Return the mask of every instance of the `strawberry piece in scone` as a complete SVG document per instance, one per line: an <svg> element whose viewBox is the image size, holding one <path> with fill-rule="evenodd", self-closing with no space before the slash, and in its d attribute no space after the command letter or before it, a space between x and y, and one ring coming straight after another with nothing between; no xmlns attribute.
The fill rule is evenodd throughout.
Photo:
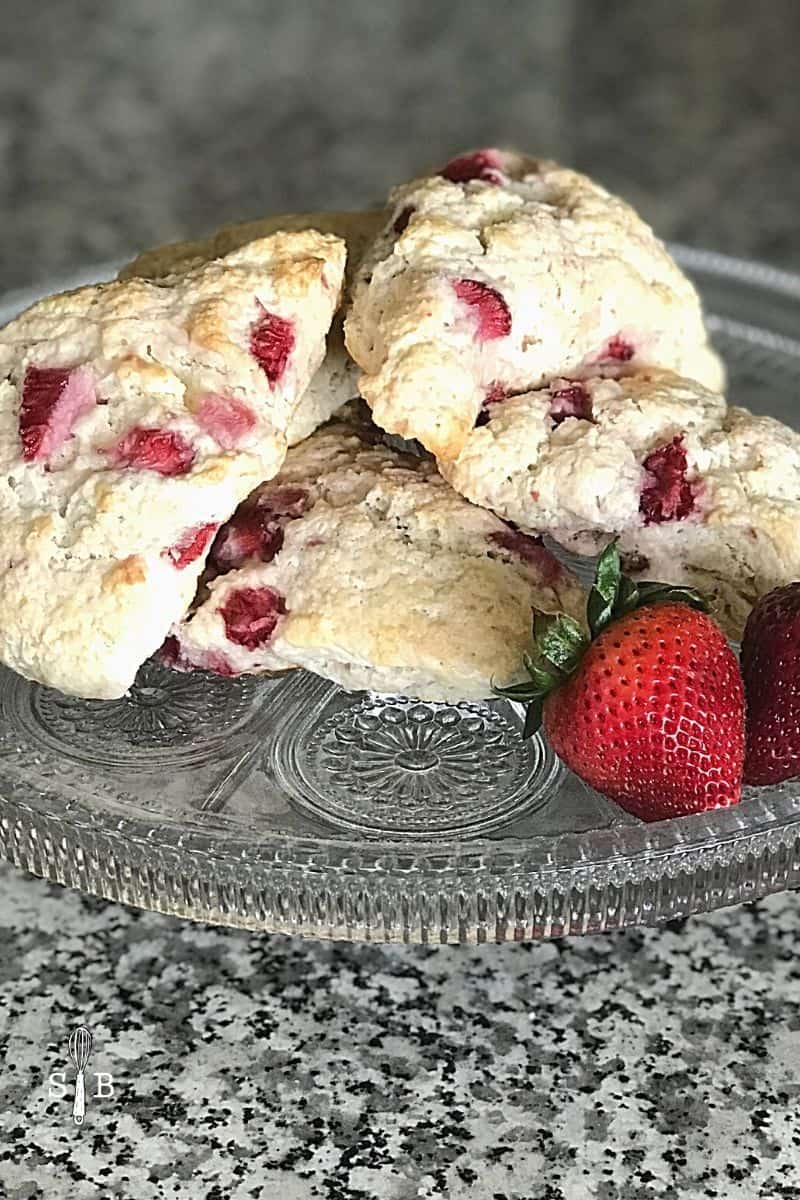
<svg viewBox="0 0 800 1200"><path fill-rule="evenodd" d="M694 587L709 598L714 616L733 639L739 638L749 610L760 596L800 577L800 434L773 419L726 406L723 398L691 381L662 371L619 379L555 380L550 387L492 402L456 460L439 464L443 474L460 493L531 533L547 533L568 550L591 555L616 536L627 573L636 578Z"/></svg>
<svg viewBox="0 0 800 1200"><path fill-rule="evenodd" d="M493 684L510 680L528 643L532 608L582 614L584 598L578 583L539 542L458 496L443 480L430 459L405 455L385 445L361 406L351 405L333 422L290 451L280 475L254 492L216 536L198 600L187 617L175 625L161 657L177 669L201 668L224 673L257 673L304 667L351 689L367 688L435 700L491 697Z"/></svg>
<svg viewBox="0 0 800 1200"><path fill-rule="evenodd" d="M442 473L459 493L529 531L546 532L575 547L592 549L610 536L651 522L693 519L702 504L702 487L693 481L702 439L720 429L727 408L722 396L686 379L662 371L616 379L598 377L577 381L557 379L548 387L488 403L457 458L439 463Z"/></svg>
<svg viewBox="0 0 800 1200"><path fill-rule="evenodd" d="M143 253L120 271L120 279L134 278L163 279L229 253L254 239L285 231L314 229L342 238L347 245L346 284L351 283L367 249L383 224L386 215L379 211L362 212L286 214L235 224L224 228L209 238L163 246ZM326 355L295 411L288 429L288 444L293 445L306 438L346 403L359 394L359 369L345 350L342 314L337 312L328 335ZM206 405L206 419L214 421L218 427L218 440L225 446L227 416ZM265 324L255 335L256 346L263 346L262 357L268 368L267 354L268 328Z"/></svg>
<svg viewBox="0 0 800 1200"><path fill-rule="evenodd" d="M697 440L688 435L679 446L686 465L681 479L674 440L668 444L672 469L652 471L652 459L644 464L647 474L640 524L634 524L620 537L619 548L627 571L637 579L656 579L697 588L711 600L713 614L733 640L740 640L750 610L761 596L800 578L800 433L772 418L754 415L741 408L729 408L718 427ZM660 487L663 498L654 505Z"/></svg>
<svg viewBox="0 0 800 1200"><path fill-rule="evenodd" d="M138 278L80 289L40 301L0 331L0 582L0 660L25 676L76 695L109 699L125 693L140 664L156 649L190 603L207 554L218 529L255 485L280 469L298 402L323 358L326 337L342 286L345 250L342 240L312 230L280 234L248 243L224 256L153 282Z"/></svg>
<svg viewBox="0 0 800 1200"><path fill-rule="evenodd" d="M356 275L351 307L346 319L346 346L363 371L360 387L378 425L390 432L418 440L441 459L450 460L460 453L491 387L502 387L507 393L524 392L557 378L576 380L598 375L618 376L654 366L679 372L712 388L721 385L722 367L708 343L697 293L650 229L630 207L582 175L549 162L492 149L458 157L434 177L418 179L391 192L386 220Z"/></svg>

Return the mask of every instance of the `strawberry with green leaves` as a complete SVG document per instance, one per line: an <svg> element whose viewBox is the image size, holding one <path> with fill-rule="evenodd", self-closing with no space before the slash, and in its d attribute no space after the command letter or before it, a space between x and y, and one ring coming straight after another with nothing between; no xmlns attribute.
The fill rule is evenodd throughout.
<svg viewBox="0 0 800 1200"><path fill-rule="evenodd" d="M719 627L706 615L704 599L691 589L653 583L635 583L622 573L615 543L601 555L587 606L587 622L591 637L571 617L535 615L533 652L524 662L530 681L498 691L508 698L528 705L524 736L530 736L542 724L553 749L577 775L639 818L653 821L735 804L740 800L744 749L744 705L742 681L737 660Z"/></svg>

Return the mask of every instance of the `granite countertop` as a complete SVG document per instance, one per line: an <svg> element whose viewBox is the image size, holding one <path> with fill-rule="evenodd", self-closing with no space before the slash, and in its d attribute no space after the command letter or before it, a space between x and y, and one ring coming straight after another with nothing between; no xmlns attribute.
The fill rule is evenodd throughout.
<svg viewBox="0 0 800 1200"><path fill-rule="evenodd" d="M222 1200L281 1195L287 1199L480 1200L649 1200L653 1197L718 1197L722 1200L773 1200L800 1196L797 1051L800 1008L797 895L778 897L667 928L549 943L427 948L329 944L203 927L83 897L3 869L0 876L5 929L1 997L8 1065L0 1096L5 1125L0 1170L11 1200L51 1197ZM115 1095L89 1098L86 1126L76 1131L70 1122L70 1097L48 1099L50 1074L67 1067L67 1037L81 1019L91 1025L96 1040L90 1070L111 1073Z"/></svg>
<svg viewBox="0 0 800 1200"><path fill-rule="evenodd" d="M800 1199L798 1032L800 1021L800 899L793 893L664 928L544 944L431 949L328 944L197 926L81 896L0 865L0 1041L6 1058L0 1106L0 1195L14 1200L90 1198L236 1200L253 1197L508 1200ZM666 236L799 268L800 78L796 64L800 11L793 0L775 0L756 9L740 0L519 4L509 0L377 5L368 0L282 5L273 0L189 0L21 5L0 0L0 137L3 282L7 288L39 283L92 262L120 258L153 241L197 234L227 220L291 208L355 207L381 196L389 183L472 144L513 143L575 163L630 197ZM91 1069L113 1076L113 1096L90 1094L85 1127L71 1125L69 1097L58 1095L70 1031L83 1020L95 1031Z"/></svg>

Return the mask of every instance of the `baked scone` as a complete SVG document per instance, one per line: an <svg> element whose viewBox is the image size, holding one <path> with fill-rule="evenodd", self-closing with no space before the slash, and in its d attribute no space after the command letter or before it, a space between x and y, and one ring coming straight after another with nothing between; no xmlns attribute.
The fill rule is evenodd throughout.
<svg viewBox="0 0 800 1200"><path fill-rule="evenodd" d="M358 271L344 331L348 350L364 372L360 387L378 425L391 433L418 440L443 461L459 455L487 398L527 390L554 379L633 373L651 365L673 370L712 388L722 386L722 367L708 343L698 295L650 229L628 205L576 171L514 153L486 149L454 160L437 176L417 179L391 192L387 219Z"/></svg>
<svg viewBox="0 0 800 1200"><path fill-rule="evenodd" d="M119 278L163 279L227 254L252 240L283 231L314 229L342 238L347 244L346 285L350 285L368 246L374 239L385 218L383 211L285 214L229 225L207 238L169 244L146 251L120 270ZM359 370L345 349L341 311L335 316L328 335L326 355L300 402L289 424L288 442L293 445L305 439L348 401L359 394L358 384Z"/></svg>
<svg viewBox="0 0 800 1200"><path fill-rule="evenodd" d="M711 598L714 614L732 639L740 640L746 618L757 599L774 588L800 579L800 434L772 418L756 416L740 408L729 408L719 429L699 439L686 438L686 468L676 489L691 492L692 508L682 520L652 521L624 532L619 544L626 569L635 577L691 584Z"/></svg>
<svg viewBox="0 0 800 1200"><path fill-rule="evenodd" d="M286 434L298 401L323 358L326 334L341 293L346 246L334 236L308 231L258 239L219 259L153 283L138 278L85 288L39 301L0 332L0 660L25 676L78 696L117 698L132 684L138 666L159 646L170 627L187 609L214 532L254 486L280 469L286 450Z"/></svg>
<svg viewBox="0 0 800 1200"><path fill-rule="evenodd" d="M600 535L619 533L633 525L642 525L653 472L665 454L671 462L687 451L692 456L704 435L719 429L726 409L724 397L684 378L660 371L618 379L556 380L548 387L486 404L457 459L440 462L441 472L463 496L531 532L550 533L562 542L572 539L575 548L591 550ZM677 436L682 439L680 452L672 447Z"/></svg>
<svg viewBox="0 0 800 1200"><path fill-rule="evenodd" d="M776 420L726 406L723 397L689 381L661 371L617 380L554 381L551 387L488 404L457 460L440 464L443 474L459 492L530 532L547 533L566 548L580 554L593 554L617 535L626 571L634 577L693 585L710 597L714 614L732 638L739 638L748 613L758 597L775 587L800 578L800 434Z"/></svg>
<svg viewBox="0 0 800 1200"><path fill-rule="evenodd" d="M364 417L363 406L351 406L336 420L290 451L280 475L256 491L217 536L209 560L209 569L192 612L175 627L161 655L179 669L202 668L229 675L304 667L347 687L444 701L491 696L493 685L510 681L530 643L531 607L550 612L564 609L582 619L585 598L578 583L541 544L457 495L443 480L430 459L402 454L380 442L380 432Z"/></svg>
<svg viewBox="0 0 800 1200"><path fill-rule="evenodd" d="M197 268L214 259L223 257L251 242L279 233L312 230L342 239L347 244L348 258L345 277L349 280L360 263L368 246L376 236L386 217L382 209L362 212L318 212L294 214L279 214L227 225L205 238L170 243L146 250L120 269L118 276L120 280L136 278L156 280Z"/></svg>

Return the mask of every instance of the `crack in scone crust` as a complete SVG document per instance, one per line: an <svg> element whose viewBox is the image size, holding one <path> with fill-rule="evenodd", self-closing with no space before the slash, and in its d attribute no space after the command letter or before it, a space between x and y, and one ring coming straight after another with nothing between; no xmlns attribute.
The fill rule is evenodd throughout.
<svg viewBox="0 0 800 1200"><path fill-rule="evenodd" d="M528 390L555 378L630 373L652 366L673 370L714 388L722 385L722 367L708 343L697 293L652 232L630 207L578 172L512 153L485 151L455 160L438 176L418 179L391 192L388 219L358 271L345 327L348 350L362 369L361 391L382 429L420 441L442 460L459 455L487 395L499 387L510 393Z"/></svg>
<svg viewBox="0 0 800 1200"><path fill-rule="evenodd" d="M187 272L152 281L137 278L89 287L40 301L0 331L0 564L0 660L26 676L72 694L100 698L119 697L190 601L213 534L251 488L280 469L296 404L324 355L325 337L341 294L345 254L342 240L308 230L261 239Z"/></svg>

